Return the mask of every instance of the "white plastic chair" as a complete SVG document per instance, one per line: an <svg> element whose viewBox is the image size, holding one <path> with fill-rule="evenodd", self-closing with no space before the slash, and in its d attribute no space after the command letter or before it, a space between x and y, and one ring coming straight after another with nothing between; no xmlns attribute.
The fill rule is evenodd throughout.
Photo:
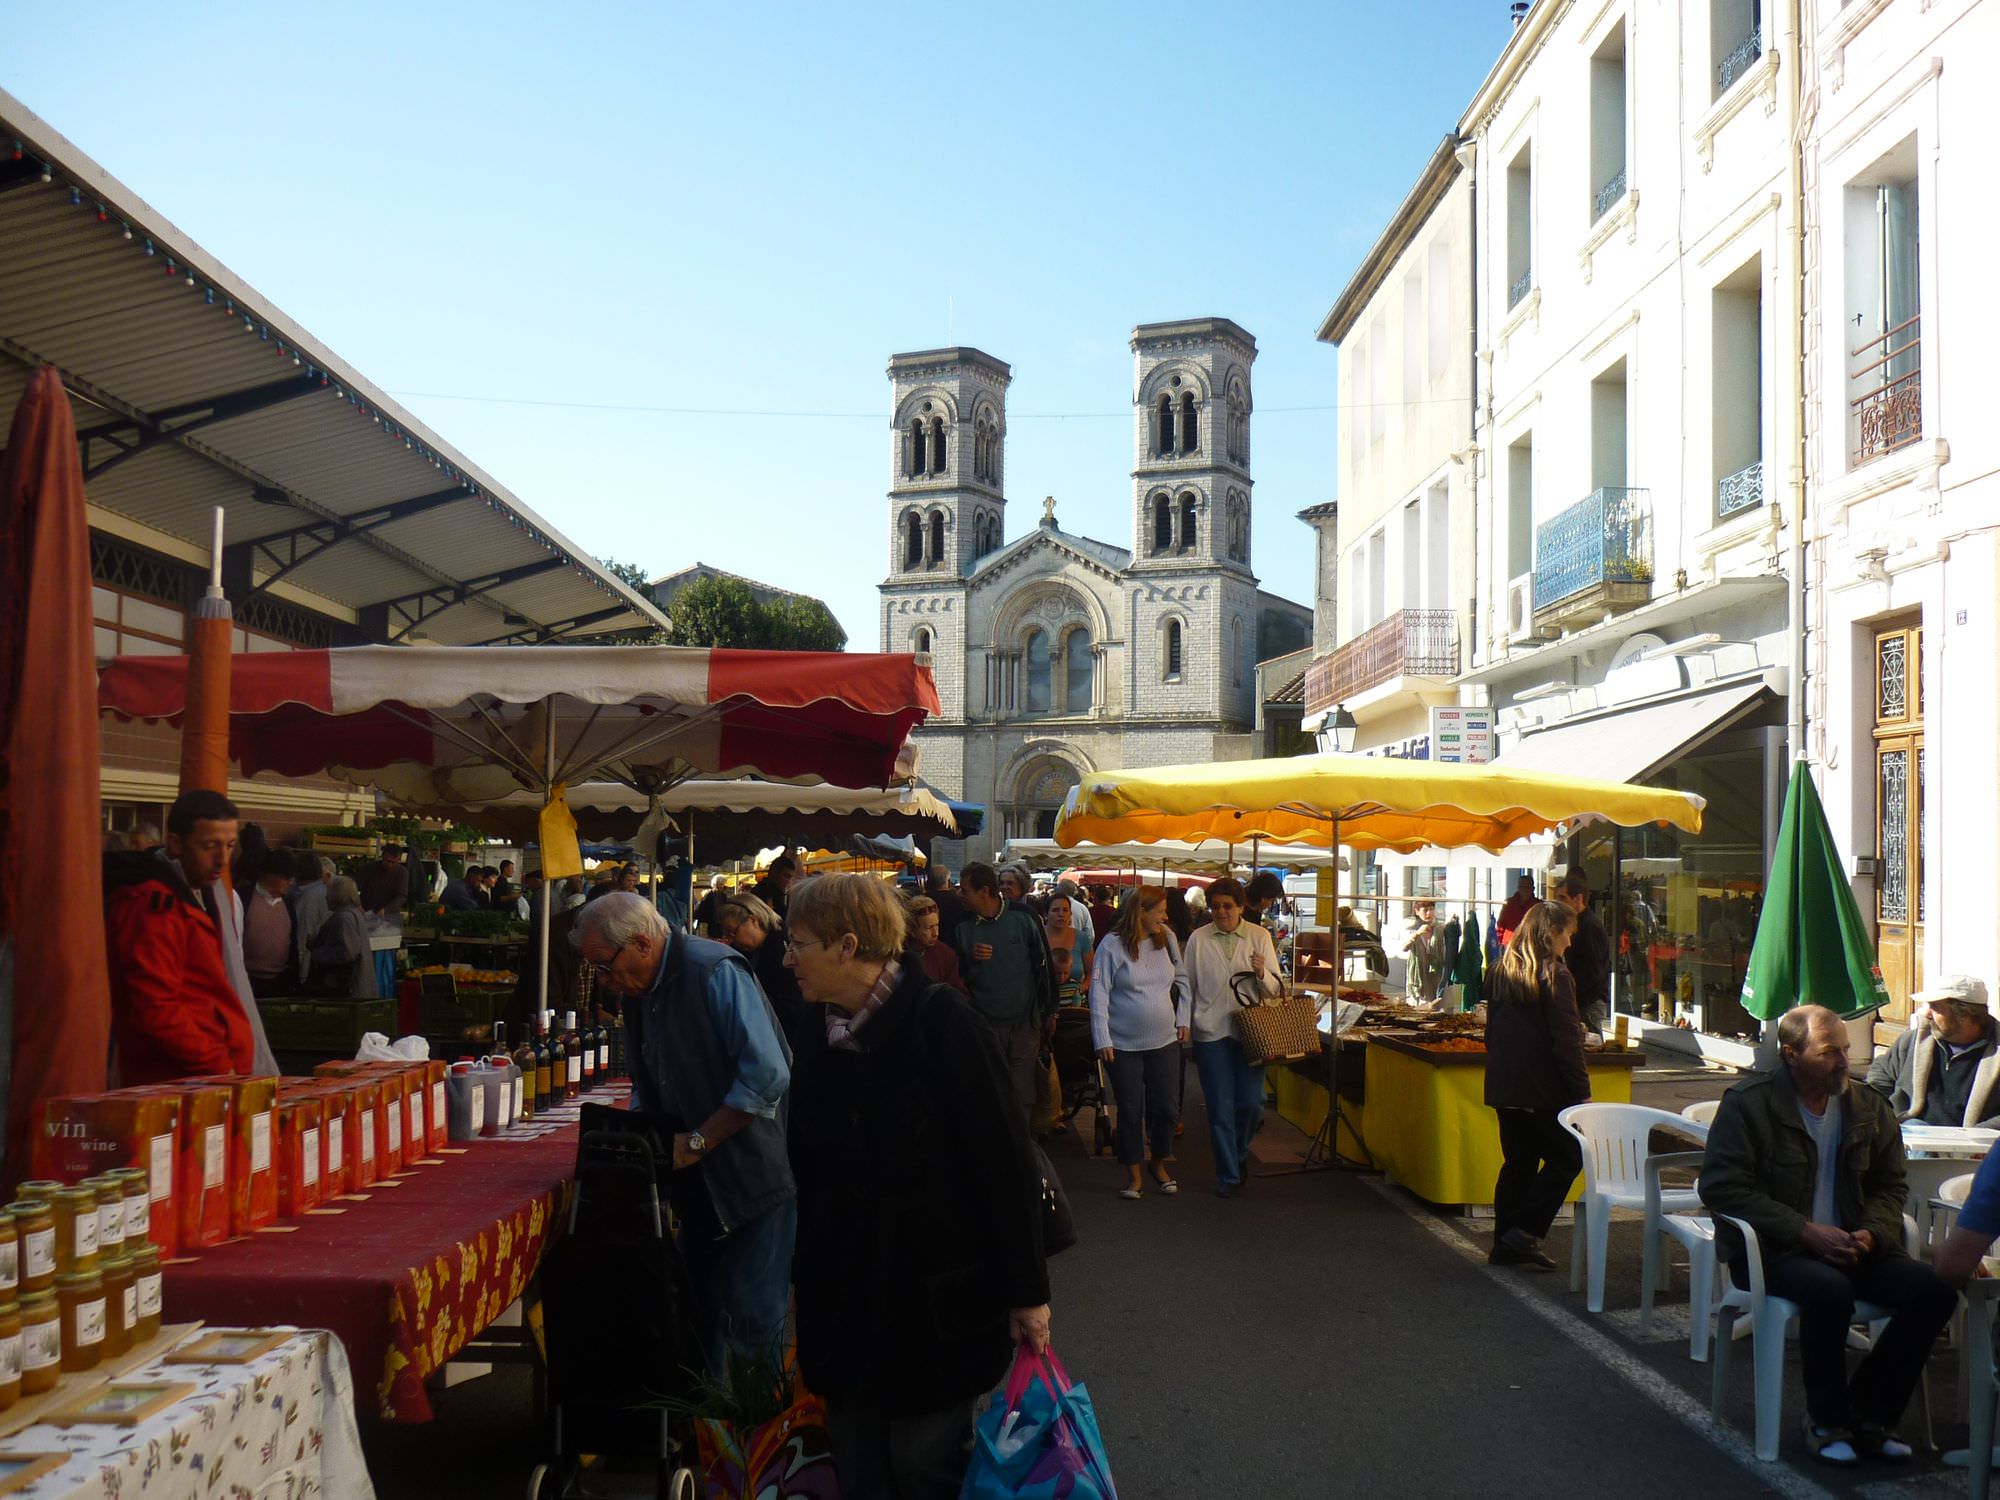
<svg viewBox="0 0 2000 1500"><path fill-rule="evenodd" d="M1726 1395L1735 1319L1746 1312L1750 1318L1754 1390L1754 1453L1761 1462L1777 1459L1781 1426L1787 1329L1800 1313L1799 1304L1765 1291L1760 1241L1751 1226L1737 1217L1717 1213L1713 1218L1733 1224L1744 1238L1748 1288L1735 1287L1732 1276L1725 1269L1722 1294L1717 1304L1710 1411L1719 1418ZM1892 1316L1892 1309L1859 1300L1854 1305L1854 1322L1867 1324L1873 1334ZM1927 1433L1931 1423L1927 1376L1920 1381L1920 1396ZM1905 1216L1905 1234L1908 1241L1915 1240L1915 1222Z"/></svg>
<svg viewBox="0 0 2000 1500"><path fill-rule="evenodd" d="M1561 1111L1559 1120L1582 1144L1585 1189L1576 1207L1577 1220L1572 1241L1571 1290L1576 1290L1588 1270L1587 1310L1602 1313L1610 1211L1617 1206L1644 1212L1641 1288L1657 1286L1661 1275L1660 1240L1667 1231L1664 1215L1697 1213L1703 1206L1695 1189L1659 1189L1656 1172L1650 1194L1647 1186L1650 1133L1656 1128L1670 1129L1705 1141L1708 1129L1667 1111L1629 1104L1578 1104ZM1694 1153L1673 1153L1679 1166L1700 1158ZM1642 1313L1650 1303L1642 1290Z"/></svg>
<svg viewBox="0 0 2000 1500"><path fill-rule="evenodd" d="M1683 1107L1680 1113L1683 1118L1693 1123L1704 1126L1711 1126L1719 1109L1721 1100L1717 1099L1697 1102Z"/></svg>

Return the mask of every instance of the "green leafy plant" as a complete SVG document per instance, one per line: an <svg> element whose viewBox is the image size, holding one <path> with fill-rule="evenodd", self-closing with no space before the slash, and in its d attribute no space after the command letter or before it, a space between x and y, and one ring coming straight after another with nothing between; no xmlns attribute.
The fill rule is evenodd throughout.
<svg viewBox="0 0 2000 1500"><path fill-rule="evenodd" d="M657 1396L636 1405L644 1409L662 1410L681 1419L719 1423L746 1434L782 1416L796 1400L796 1377L782 1348L749 1360L730 1359L725 1376L704 1373L695 1376L684 1395Z"/></svg>

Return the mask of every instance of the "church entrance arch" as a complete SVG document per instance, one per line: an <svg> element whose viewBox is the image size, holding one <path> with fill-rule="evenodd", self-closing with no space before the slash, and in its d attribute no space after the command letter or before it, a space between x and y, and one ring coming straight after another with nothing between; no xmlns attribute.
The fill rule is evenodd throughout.
<svg viewBox="0 0 2000 1500"><path fill-rule="evenodd" d="M1068 794L1080 781L1079 771L1067 761L1052 755L1038 755L1022 767L1014 782L1013 837L1053 838L1057 816Z"/></svg>

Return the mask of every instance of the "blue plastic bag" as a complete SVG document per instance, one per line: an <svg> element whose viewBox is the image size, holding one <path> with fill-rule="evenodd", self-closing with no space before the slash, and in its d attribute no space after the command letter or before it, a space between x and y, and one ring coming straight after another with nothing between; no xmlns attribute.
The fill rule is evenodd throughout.
<svg viewBox="0 0 2000 1500"><path fill-rule="evenodd" d="M961 1500L1115 1500L1116 1492L1094 1410L1084 1385L1073 1384L1052 1351L1037 1356L1025 1344L1017 1350L1002 1401L991 1406L977 1422L974 1450L961 1491Z"/></svg>

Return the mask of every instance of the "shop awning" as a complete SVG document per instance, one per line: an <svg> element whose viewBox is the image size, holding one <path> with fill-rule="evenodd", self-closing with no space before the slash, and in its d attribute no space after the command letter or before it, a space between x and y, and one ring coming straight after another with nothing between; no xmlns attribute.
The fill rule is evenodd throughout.
<svg viewBox="0 0 2000 1500"><path fill-rule="evenodd" d="M1753 713L1770 693L1762 679L1694 695L1597 714L1528 734L1493 761L1509 770L1560 772L1587 771L1593 778L1638 783Z"/></svg>

